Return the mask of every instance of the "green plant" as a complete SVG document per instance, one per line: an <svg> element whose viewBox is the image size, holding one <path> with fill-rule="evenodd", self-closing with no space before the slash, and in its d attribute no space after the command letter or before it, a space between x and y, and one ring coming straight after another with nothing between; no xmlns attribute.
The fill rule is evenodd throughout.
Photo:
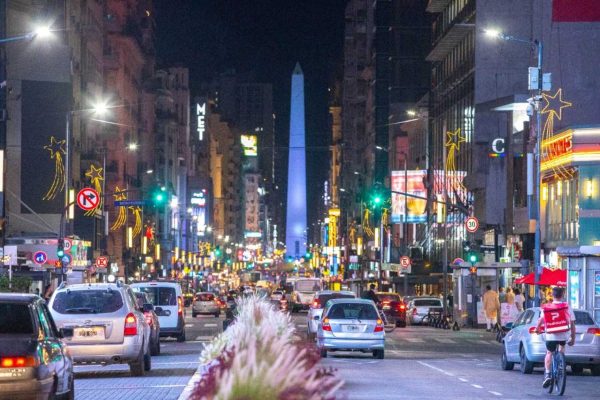
<svg viewBox="0 0 600 400"><path fill-rule="evenodd" d="M32 280L30 277L20 276L13 276L12 281L12 288L10 287L9 282L9 278L7 274L2 274L0 277L0 292L28 292L32 282Z"/></svg>

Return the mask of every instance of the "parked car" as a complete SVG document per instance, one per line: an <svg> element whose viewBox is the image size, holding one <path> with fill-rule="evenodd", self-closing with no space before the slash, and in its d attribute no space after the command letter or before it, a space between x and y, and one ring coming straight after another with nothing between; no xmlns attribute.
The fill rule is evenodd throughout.
<svg viewBox="0 0 600 400"><path fill-rule="evenodd" d="M316 336L319 321L313 317L317 316L321 317L326 304L330 299L344 298L351 299L356 298L355 293L350 291L337 291L325 290L316 293L313 301L309 309L307 319L307 335L309 340L314 340Z"/></svg>
<svg viewBox="0 0 600 400"><path fill-rule="evenodd" d="M192 315L194 319L199 314L211 314L215 316L215 317L219 317L220 313L220 306L215 295L209 292L200 292L195 294L194 300L192 304Z"/></svg>
<svg viewBox="0 0 600 400"><path fill-rule="evenodd" d="M155 312L159 318L160 326L160 337L176 337L178 342L183 342L186 340L185 319L185 311L181 286L177 282L159 281L150 281L132 284L133 291L141 291L146 293L151 303L153 304Z"/></svg>
<svg viewBox="0 0 600 400"><path fill-rule="evenodd" d="M328 352L339 351L349 351L372 352L374 358L384 359L385 336L384 325L374 304L371 300L361 299L347 299L333 299L328 301L321 317L315 315L314 320L319 321L317 332L317 344L322 357L327 357Z"/></svg>
<svg viewBox="0 0 600 400"><path fill-rule="evenodd" d="M504 370L512 370L515 363L519 363L520 371L525 374L531 374L535 366L542 366L546 351L544 335L534 333L535 328L540 317L541 308L533 307L522 312L512 325L508 325L510 330L503 339L503 352L501 356L501 365ZM574 373L581 373L584 368L589 368L594 376L600 376L600 329L588 311L582 310L573 310L575 315L576 337L574 346L566 346L565 355L566 361Z"/></svg>
<svg viewBox="0 0 600 400"><path fill-rule="evenodd" d="M148 298L146 293L142 292L133 292L136 297L138 307L144 314L146 321L150 327L151 332L150 335L150 345L151 355L155 356L160 354L160 323L158 317L154 311L154 306L150 302Z"/></svg>
<svg viewBox="0 0 600 400"><path fill-rule="evenodd" d="M379 300L379 306L385 313L389 322L394 324L398 327L406 327L407 322L406 319L406 306L398 293L386 292L377 292L376 294Z"/></svg>
<svg viewBox="0 0 600 400"><path fill-rule="evenodd" d="M73 363L62 337L62 332L58 330L44 301L38 295L1 293L0 298L0 399L12 400L37 398L42 399L53 399L57 398L74 399L74 386Z"/></svg>
<svg viewBox="0 0 600 400"><path fill-rule="evenodd" d="M70 335L65 334L65 341L74 363L122 364L128 363L133 376L142 376L151 369L150 338L150 328L143 313L139 310L135 296L131 288L118 282L114 284L104 284L106 283L62 285L55 291L50 300L49 308L58 327L70 330Z"/></svg>
<svg viewBox="0 0 600 400"><path fill-rule="evenodd" d="M443 304L441 299L434 297L414 297L410 302L408 308L408 315L410 323L414 325L422 323L424 318L432 311L443 311Z"/></svg>

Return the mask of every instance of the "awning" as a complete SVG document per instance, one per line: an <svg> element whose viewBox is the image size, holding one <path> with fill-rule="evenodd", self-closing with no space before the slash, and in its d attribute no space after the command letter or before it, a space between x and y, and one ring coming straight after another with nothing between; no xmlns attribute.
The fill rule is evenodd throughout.
<svg viewBox="0 0 600 400"><path fill-rule="evenodd" d="M559 286L566 287L567 270L558 269L552 270L544 267L541 275L539 279L538 284L544 286ZM531 273L515 280L515 284L522 284L535 285L535 273Z"/></svg>

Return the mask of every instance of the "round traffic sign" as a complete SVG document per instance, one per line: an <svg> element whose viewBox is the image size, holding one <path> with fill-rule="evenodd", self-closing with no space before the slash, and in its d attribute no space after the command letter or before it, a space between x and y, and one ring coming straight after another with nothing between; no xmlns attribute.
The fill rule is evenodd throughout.
<svg viewBox="0 0 600 400"><path fill-rule="evenodd" d="M48 259L47 253L43 251L36 251L33 256L33 260L35 264L41 265L45 264Z"/></svg>
<svg viewBox="0 0 600 400"><path fill-rule="evenodd" d="M107 268L108 264L108 258L104 256L101 256L97 258L95 264L98 268Z"/></svg>
<svg viewBox="0 0 600 400"><path fill-rule="evenodd" d="M465 222L465 224L466 230L470 233L472 233L476 232L479 228L479 222L477 218L475 217L468 217Z"/></svg>
<svg viewBox="0 0 600 400"><path fill-rule="evenodd" d="M411 259L407 256L402 256L400 259L400 265L405 268L410 266L411 264Z"/></svg>
<svg viewBox="0 0 600 400"><path fill-rule="evenodd" d="M77 197L77 203L80 208L85 211L91 210L95 208L99 205L100 201L100 197L97 191L91 188L83 188L78 192Z"/></svg>
<svg viewBox="0 0 600 400"><path fill-rule="evenodd" d="M70 250L72 247L72 243L71 239L69 239L65 238L63 241L63 247L64 251L70 251Z"/></svg>

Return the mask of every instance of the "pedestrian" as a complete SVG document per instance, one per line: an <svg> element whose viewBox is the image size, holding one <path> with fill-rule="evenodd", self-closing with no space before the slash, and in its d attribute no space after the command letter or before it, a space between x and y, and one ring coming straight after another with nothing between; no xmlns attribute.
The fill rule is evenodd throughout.
<svg viewBox="0 0 600 400"><path fill-rule="evenodd" d="M38 296L40 296L40 290L39 288L35 288L35 294Z"/></svg>
<svg viewBox="0 0 600 400"><path fill-rule="evenodd" d="M514 290L515 297L514 301L516 305L519 312L522 312L525 301L525 297L521 293L520 289L516 288Z"/></svg>
<svg viewBox="0 0 600 400"><path fill-rule="evenodd" d="M496 325L497 321L498 311L500 307L499 296L497 292L491 289L491 285L486 285L486 291L483 297L483 307L485 312L486 320L486 328L487 332L491 331L492 324Z"/></svg>
<svg viewBox="0 0 600 400"><path fill-rule="evenodd" d="M50 284L48 284L45 286L43 298L47 301L49 301L53 293L52 285Z"/></svg>
<svg viewBox="0 0 600 400"><path fill-rule="evenodd" d="M506 303L513 305L515 304L515 295L510 287L508 289L507 287L505 298Z"/></svg>
<svg viewBox="0 0 600 400"><path fill-rule="evenodd" d="M502 303L506 302L506 296L505 289L504 287L500 287L499 290L499 302Z"/></svg>
<svg viewBox="0 0 600 400"><path fill-rule="evenodd" d="M371 283L369 287L369 290L364 293L363 294L362 298L372 300L376 305L378 302L379 301L375 292L375 284Z"/></svg>

